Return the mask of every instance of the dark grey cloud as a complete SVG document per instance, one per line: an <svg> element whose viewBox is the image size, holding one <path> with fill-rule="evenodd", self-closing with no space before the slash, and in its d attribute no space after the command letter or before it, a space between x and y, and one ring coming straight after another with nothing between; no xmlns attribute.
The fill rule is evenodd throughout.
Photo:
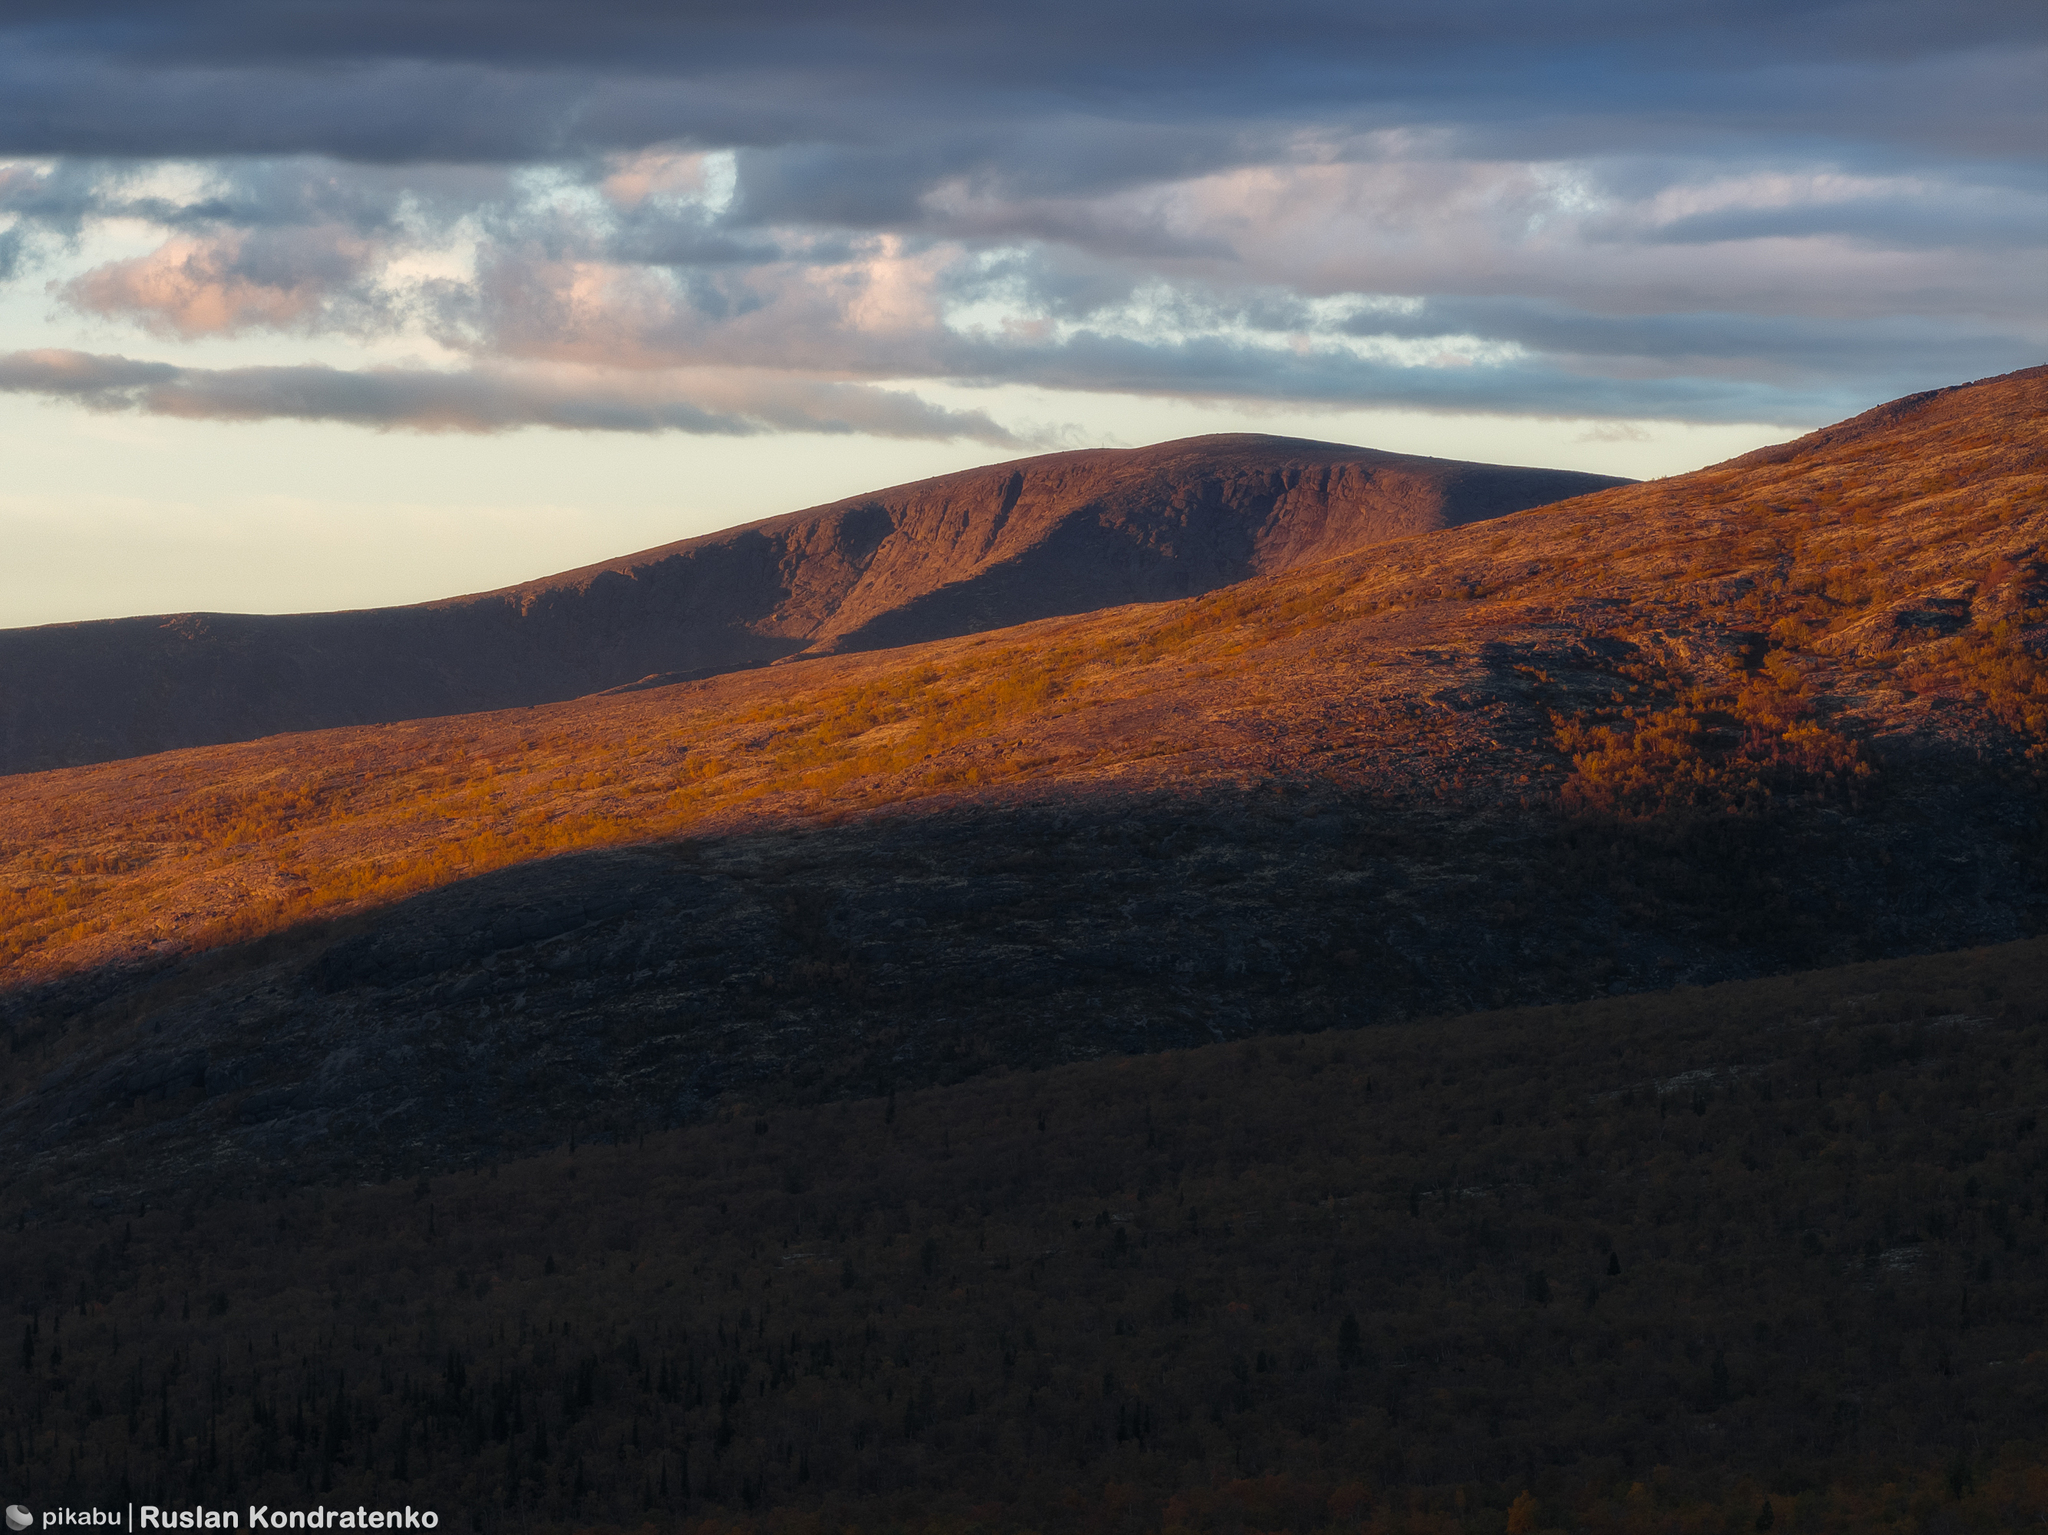
<svg viewBox="0 0 2048 1535"><path fill-rule="evenodd" d="M88 219L131 219L174 231L201 233L216 230L288 230L312 226L342 229L366 237L388 234L402 224L444 228L511 193L508 168L440 165L382 167L303 159L233 160L214 166L205 190L195 197L173 197L152 184L153 161L74 157L53 162L0 165L0 213L18 214L29 226L74 239Z"/></svg>
<svg viewBox="0 0 2048 1535"><path fill-rule="evenodd" d="M759 232L728 230L723 221L696 211L680 212L658 209L648 214L629 214L620 220L619 231L603 246L608 256L632 265L673 268L697 272L760 265L783 259L789 252L773 238Z"/></svg>
<svg viewBox="0 0 2048 1535"><path fill-rule="evenodd" d="M2027 0L1927 5L1890 0L1654 6L1621 0L1542 5L1476 0L1422 6L1177 4L1059 3L1038 7L776 3L739 7L503 0L439 0L435 3L87 3L11 5L0 25L0 152L120 155L323 154L370 160L520 162L669 141L772 148L828 145L875 152L848 217L893 217L921 178L978 166L1068 189L1186 172L1192 159L1225 164L1242 132L1309 121L1364 129L1428 123L1494 134L1540 132L1559 149L1612 143L1617 121L1698 137L1704 125L1748 137L1798 132L1944 147L1996 116L1994 152L2038 160L2044 107L2026 56L2048 46L2048 15ZM1064 119L1090 123L1087 153L1059 153L1043 131ZM812 182L805 188L824 210L847 189Z"/></svg>
<svg viewBox="0 0 2048 1535"><path fill-rule="evenodd" d="M91 409L215 421L299 420L337 422L383 429L485 433L530 426L582 431L735 435L796 431L926 438L969 438L1012 448L1025 442L981 413L947 411L905 393L862 386L785 381L736 391L712 385L710 393L737 397L724 407L661 391L640 380L567 386L559 379L392 368L353 371L313 365L207 369L65 350L37 350L0 354L0 391L72 400Z"/></svg>
<svg viewBox="0 0 2048 1535"><path fill-rule="evenodd" d="M196 369L108 384L87 364L20 364L25 387L105 407L216 416L294 415L431 429L757 430L764 424L874 421L876 431L985 436L1001 427L915 406L904 379L1529 413L1814 421L1905 388L2037 362L2048 337L2048 11L2036 0L1726 0L1686 8L1620 0L1446 0L1424 7L1295 0L1250 11L1210 0L1012 7L780 0L744 7L629 0L318 0L18 0L0 15L0 153L42 158L0 170L0 280L33 281L94 320L181 338L266 332L421 338L472 360L468 370ZM620 379L687 369L758 370L749 398L663 395ZM714 155L719 183L648 191L634 157ZM116 219L154 227L164 242L148 255L75 256Z"/></svg>
<svg viewBox="0 0 2048 1535"><path fill-rule="evenodd" d="M345 370L313 366L204 369L83 352L0 354L0 391L73 400L92 409L205 420L309 420L413 431L483 433L528 427L586 431L744 435L785 430L978 440L1006 446L1029 444L979 411L946 411L900 391L786 380L755 387L739 402L700 401L642 383L399 369ZM1422 367L1332 354L1308 355L1208 338L1170 344L1083 333L1055 347L964 350L952 360L966 378L1060 389L1471 412L1526 416L1658 418L1691 421L1826 420L1853 413L1869 392L1811 372L1801 379L1762 382L1734 371L1719 378L1706 371L1637 379L1572 369L1543 354L1495 365ZM1885 393L1905 394L1916 379L1895 368L1879 375Z"/></svg>
<svg viewBox="0 0 2048 1535"><path fill-rule="evenodd" d="M1976 368L1995 373L2030 365L2036 349L2026 341L1982 326L1967 329L1912 316L1852 320L1723 312L1605 316L1521 299L1434 299L1407 313L1366 313L1345 320L1336 328L1353 336L1410 339L1471 335L1518 345L1532 353L1593 367L1613 359L1651 365L1667 375L1693 370L1724 375L1734 368L1773 383L1819 384L1840 377L1960 377Z"/></svg>
<svg viewBox="0 0 2048 1535"><path fill-rule="evenodd" d="M1880 197L1778 207L1729 209L1685 217L1633 236L1647 243L1712 244L1764 239L1807 239L1819 236L1840 236L1877 243L1892 249L1930 249L1964 246L1980 249L2039 247L2048 242L2048 197L2038 192L2031 196L1933 200Z"/></svg>
<svg viewBox="0 0 2048 1535"><path fill-rule="evenodd" d="M1058 0L1034 9L909 0L850 8L831 0L769 0L746 7L601 0L566 9L553 0L362 0L346 5L272 0L19 0L9 7L10 29L42 49L142 64L369 62L392 59L595 67L688 78L790 57L853 78L962 67L976 86L1041 84L1049 78L1128 82L1160 75L1178 77L1229 61L1290 64L1304 79L1365 56L1406 67L1451 55L1601 51L1622 59L1672 50L1722 62L1900 59L1936 51L2005 45L2040 35L2039 9L2023 0L1954 0L1935 11L1913 0L1727 0L1691 7L1642 5L1638 0L1581 0L1532 6L1503 0L1442 0L1428 7L1364 7L1342 0L1271 4L1249 18L1242 6L1201 0L1137 0L1112 7Z"/></svg>
<svg viewBox="0 0 2048 1535"><path fill-rule="evenodd" d="M1423 366L1324 352L1305 355L1208 337L1169 343L1148 343L1123 337L1084 333L1054 347L1026 353L1007 350L986 355L988 382L1023 382L1054 389L1110 391L1200 399L1241 399L1344 407L1375 406L1456 414L1485 413L1524 417L1658 419L1698 422L1821 422L1849 415L1875 401L1909 392L1925 375L1896 367L1854 381L1814 374L1795 380L1761 379L1736 370L1660 368L1654 376L1571 368L1566 359L1538 354L1499 363Z"/></svg>

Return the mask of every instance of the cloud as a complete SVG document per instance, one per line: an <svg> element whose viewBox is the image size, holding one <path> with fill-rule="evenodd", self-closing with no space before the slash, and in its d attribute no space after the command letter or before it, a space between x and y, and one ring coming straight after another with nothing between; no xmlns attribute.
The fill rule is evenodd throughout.
<svg viewBox="0 0 2048 1535"><path fill-rule="evenodd" d="M916 380L1351 405L1805 422L1934 381L2022 366L2048 351L2048 15L2032 0L1722 0L1708 6L1448 0L1425 8L1288 0L1259 14L1211 0L1001 10L906 0L855 8L798 0L716 11L598 0L569 14L547 0L371 0L313 11L237 0L30 0L0 16L0 151L34 157L0 169L0 280L38 275L86 327L132 327L168 345L252 345L280 332L363 347L362 368L196 368L117 396L130 408L292 414L441 429L597 422L612 430L727 430L780 419L853 421L869 401L882 431L949 434L956 423L909 409ZM712 380L777 379L753 394L706 393ZM394 354L447 361L443 369L385 369Z"/></svg>
<svg viewBox="0 0 2048 1535"><path fill-rule="evenodd" d="M228 334L254 327L277 329L307 327L338 292L360 276L373 254L369 243L338 229L238 232L207 238L175 237L148 255L100 265L63 284L62 295L77 308L94 314L133 316L152 331L186 337Z"/></svg>
<svg viewBox="0 0 2048 1535"><path fill-rule="evenodd" d="M1650 434L1640 426L1626 422L1607 422L1590 427L1580 432L1574 440L1581 443L1601 443L1642 442L1650 440Z"/></svg>
<svg viewBox="0 0 2048 1535"><path fill-rule="evenodd" d="M801 0L716 10L611 0L566 11L544 0L453 0L432 6L377 0L315 11L236 0L147 5L131 0L13 5L0 25L0 152L153 156L323 154L364 161L522 163L670 143L756 148L838 146L857 177L800 177L807 209L839 201L864 216L896 218L915 185L991 169L1042 189L1101 188L1247 163L1243 137L1296 124L1341 122L1356 130L1445 123L1483 138L1513 134L1537 158L1718 132L1749 137L1817 134L2041 158L2039 63L2048 23L2029 0L1962 0L1936 8L1890 0L1734 0L1683 8L1588 0L1564 6L1469 0L1417 9L1296 0L1263 8L1255 26L1223 0L1105 5L1068 0L1008 11L906 0L854 10ZM1087 126L1065 150L1056 141L1061 123Z"/></svg>
<svg viewBox="0 0 2048 1535"><path fill-rule="evenodd" d="M500 369L453 373L397 368L347 370L315 365L208 369L66 350L42 349L0 355L0 391L72 400L92 409L214 421L301 420L428 432L486 433L534 426L586 431L751 435L778 430L914 438L967 438L1010 448L1026 444L980 412L946 411L902 390L711 372L689 377L594 378L585 373Z"/></svg>

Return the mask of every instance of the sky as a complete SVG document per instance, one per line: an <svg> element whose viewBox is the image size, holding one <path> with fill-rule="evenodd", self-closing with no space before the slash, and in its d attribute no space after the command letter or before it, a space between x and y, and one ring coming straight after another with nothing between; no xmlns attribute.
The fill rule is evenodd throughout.
<svg viewBox="0 0 2048 1535"><path fill-rule="evenodd" d="M0 31L0 627L157 612L356 608L477 591L897 482L1043 451L1255 430L1413 452L1649 477L1686 471L1918 390L2048 362L2048 9L2035 0L1692 0L1433 0L1423 3L825 3L679 4L661 0L9 0Z"/></svg>

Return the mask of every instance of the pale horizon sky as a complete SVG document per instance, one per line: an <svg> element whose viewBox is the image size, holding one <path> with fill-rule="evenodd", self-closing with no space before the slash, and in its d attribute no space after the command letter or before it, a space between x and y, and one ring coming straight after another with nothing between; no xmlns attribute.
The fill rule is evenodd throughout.
<svg viewBox="0 0 2048 1535"><path fill-rule="evenodd" d="M0 628L179 612L303 612L404 604L487 590L906 481L1017 457L981 443L791 434L774 439L520 432L449 439L326 424L199 423L85 414L61 405L0 401L0 455L21 468L0 491L0 523L15 554L0 569ZM1797 434L1799 427L1643 423L1618 436L1616 424L1376 412L1256 414L1166 400L1091 401L1125 431L1076 446L1132 446L1213 431L1262 431L1444 457L1578 469L1641 478L1679 472Z"/></svg>
<svg viewBox="0 0 2048 1535"><path fill-rule="evenodd" d="M1045 450L1257 430L1415 453L1650 477L1694 469L1912 392L2048 361L2048 11L2022 0L1535 4L1448 0L1423 12L1293 0L1259 11L1194 2L989 13L913 0L858 10L787 0L739 11L602 0L571 10L537 0L360 1L344 10L286 0L23 0L0 20L0 627L174 611L299 611L412 602L486 589L887 485Z"/></svg>

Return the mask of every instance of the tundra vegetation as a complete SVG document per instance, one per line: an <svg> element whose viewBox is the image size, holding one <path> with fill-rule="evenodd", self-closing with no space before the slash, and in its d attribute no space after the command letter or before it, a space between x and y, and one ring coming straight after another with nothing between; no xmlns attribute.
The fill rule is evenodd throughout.
<svg viewBox="0 0 2048 1535"><path fill-rule="evenodd" d="M13 988L94 966L175 957L357 910L550 853L843 818L889 807L1046 799L1102 786L1285 784L1513 803L1540 818L1596 817L1663 835L1706 817L1755 822L1826 807L1887 816L1920 775L1981 785L1995 819L2037 821L2038 775L2048 761L2048 683L2039 642L2048 613L2047 370L1909 400L1731 464L1386 544L1190 599L538 708L313 733L0 780L0 973Z"/></svg>
<svg viewBox="0 0 2048 1535"><path fill-rule="evenodd" d="M729 1102L715 1121L648 1135L617 1128L532 1159L367 1187L13 1212L0 1281L18 1302L18 1352L0 1409L4 1477L24 1500L436 1506L451 1529L1533 1531L2016 1529L2038 1519L2048 1487L2048 1359L2037 1324L2047 1297L2048 944L2032 942L1580 1005L1229 1043L796 1108Z"/></svg>

